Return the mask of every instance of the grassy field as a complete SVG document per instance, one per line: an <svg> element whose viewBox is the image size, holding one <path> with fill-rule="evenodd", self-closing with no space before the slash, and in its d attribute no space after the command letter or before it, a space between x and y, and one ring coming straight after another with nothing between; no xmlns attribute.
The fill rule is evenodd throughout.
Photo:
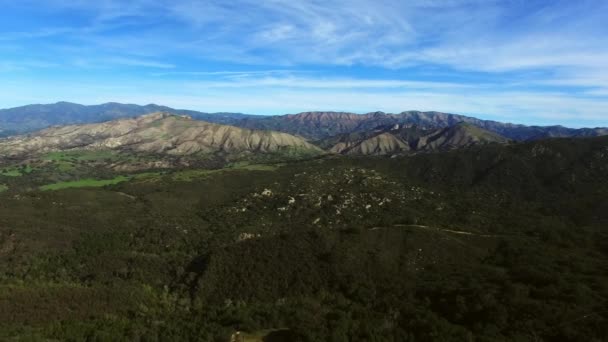
<svg viewBox="0 0 608 342"><path fill-rule="evenodd" d="M19 177L30 173L34 170L33 169L30 165L20 167L14 166L8 168L0 169L0 176L13 177Z"/></svg>
<svg viewBox="0 0 608 342"><path fill-rule="evenodd" d="M2 172L0 172L0 175L10 177L18 177L24 175L17 169L10 169Z"/></svg>
<svg viewBox="0 0 608 342"><path fill-rule="evenodd" d="M79 164L93 163L98 162L121 162L134 161L139 160L135 156L111 150L98 151L76 150L75 151L53 152L47 154L42 160L53 162L55 164L58 171L66 172L76 169Z"/></svg>
<svg viewBox="0 0 608 342"><path fill-rule="evenodd" d="M59 190L69 188L95 187L100 187L119 183L127 181L132 178L125 176L118 176L112 179L101 180L93 179L85 179L74 181L59 182L57 183L41 186L40 189L44 191L51 190Z"/></svg>
<svg viewBox="0 0 608 342"><path fill-rule="evenodd" d="M280 165L246 164L234 164L227 168L210 170L211 169L187 169L175 171L163 172L145 172L122 175L117 175L112 172L109 172L93 175L80 172L70 174L67 178L53 179L52 177L40 178L38 189L45 191L73 188L101 187L129 181L144 182L157 182L161 180L166 176L169 181L186 182L191 182L206 178L212 175L224 172L243 171L275 171ZM57 167L48 172L65 171L71 171L75 172L82 169L77 167L79 162L72 162L67 159L69 155L75 155L70 153L52 153L47 157L52 158ZM15 178L19 172L19 178L32 170L28 165L28 168L20 168L8 169ZM25 179L15 184L8 182L7 185L15 189L21 189L20 184L28 179ZM83 158L93 158L93 155L81 156Z"/></svg>

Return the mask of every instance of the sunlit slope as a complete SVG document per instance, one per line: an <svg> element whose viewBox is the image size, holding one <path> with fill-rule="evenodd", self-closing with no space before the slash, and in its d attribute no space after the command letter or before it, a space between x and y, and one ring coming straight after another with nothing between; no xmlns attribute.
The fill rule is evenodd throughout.
<svg viewBox="0 0 608 342"><path fill-rule="evenodd" d="M247 151L264 153L277 151L283 148L301 149L319 152L318 148L310 144L303 139L289 134L269 131L252 130L194 120L188 117L172 115L165 113L155 113L136 118L118 120L95 124L68 126L47 129L25 136L19 136L0 141L0 156L16 157L35 154L76 149L97 150L119 150L180 156L221 151L230 153Z"/></svg>

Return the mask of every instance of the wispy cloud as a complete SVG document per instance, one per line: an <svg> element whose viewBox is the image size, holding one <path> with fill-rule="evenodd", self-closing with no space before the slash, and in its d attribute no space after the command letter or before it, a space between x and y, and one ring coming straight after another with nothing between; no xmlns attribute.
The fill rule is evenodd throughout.
<svg viewBox="0 0 608 342"><path fill-rule="evenodd" d="M442 82L431 82L404 80L398 80L382 79L378 80L370 79L338 78L288 77L245 77L245 75L240 75L237 79L187 82L183 86L195 86L199 88L260 88L258 87L274 88L333 89L429 89L454 89L479 88L484 85L473 86L458 83Z"/></svg>
<svg viewBox="0 0 608 342"><path fill-rule="evenodd" d="M33 60L23 60L17 61L12 60L8 61L0 61L0 72L8 72L25 71L33 69L44 69L55 68L60 66L59 64L45 61Z"/></svg>
<svg viewBox="0 0 608 342"><path fill-rule="evenodd" d="M305 73L309 71L292 70L286 69L275 69L273 70L259 70L237 71L228 70L220 71L173 71L154 73L151 75L156 76L212 76L234 78L239 78L255 76L275 75L280 74L288 74Z"/></svg>
<svg viewBox="0 0 608 342"><path fill-rule="evenodd" d="M38 30L31 31L5 32L0 35L0 41L13 41L18 40L40 38L44 38L61 35L74 31L72 30L74 29L66 27L50 27L46 28L42 28Z"/></svg>
<svg viewBox="0 0 608 342"><path fill-rule="evenodd" d="M106 63L122 65L129 66L142 67L153 68L168 69L172 69L176 67L174 64L159 62L155 61L138 59L133 58L119 57L114 58L110 58L105 60Z"/></svg>

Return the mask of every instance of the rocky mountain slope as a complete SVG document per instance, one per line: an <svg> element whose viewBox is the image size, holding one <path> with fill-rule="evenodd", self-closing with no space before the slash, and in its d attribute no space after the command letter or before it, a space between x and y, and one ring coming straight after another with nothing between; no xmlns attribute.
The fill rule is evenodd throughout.
<svg viewBox="0 0 608 342"><path fill-rule="evenodd" d="M398 124L390 127L381 127L375 130L362 133L354 133L336 136L325 140L319 143L334 153L364 155L382 155L412 152L419 152L442 151L492 143L506 144L510 140L497 134L466 123L459 123L445 128L426 130L415 126L403 127Z"/></svg>
<svg viewBox="0 0 608 342"><path fill-rule="evenodd" d="M321 151L303 139L286 133L252 130L194 120L190 117L173 115L166 113L154 113L136 118L116 120L98 124L78 125L49 128L33 134L0 140L0 156L13 157L74 149L95 150L124 150L139 152L180 156L199 153L226 152L274 152L284 148L290 148L317 151Z"/></svg>
<svg viewBox="0 0 608 342"><path fill-rule="evenodd" d="M422 128L431 129L446 128L461 122L469 123L492 132L497 133L507 138L519 141L535 140L552 137L580 137L608 135L608 128L590 128L574 129L561 126L529 126L485 120L461 115L437 112L406 111L399 114L391 114L380 112L375 112L364 114L357 114L341 112L307 112L280 116L250 117L239 120L235 125L250 128L276 130L300 135L313 140L320 140L338 134L368 131L382 125L416 125Z"/></svg>
<svg viewBox="0 0 608 342"><path fill-rule="evenodd" d="M0 137L34 131L56 125L61 126L65 125L95 123L124 118L128 118L158 112L192 116L195 119L223 124L229 124L249 116L245 114L235 113L206 113L194 111L174 109L169 107L150 104L143 106L132 104L110 103L88 106L66 102L59 102L54 104L36 104L0 110Z"/></svg>

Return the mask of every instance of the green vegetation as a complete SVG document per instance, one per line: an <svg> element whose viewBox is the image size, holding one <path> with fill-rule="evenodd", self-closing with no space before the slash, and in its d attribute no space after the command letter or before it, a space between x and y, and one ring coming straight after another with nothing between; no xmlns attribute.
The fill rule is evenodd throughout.
<svg viewBox="0 0 608 342"><path fill-rule="evenodd" d="M172 173L172 179L176 181L192 181L199 178L205 177L211 174L216 173L221 171L219 170L194 169L188 170L179 171Z"/></svg>
<svg viewBox="0 0 608 342"><path fill-rule="evenodd" d="M20 170L16 169L8 169L10 170L2 171L0 174L0 175L8 177L18 177L23 175L23 174Z"/></svg>
<svg viewBox="0 0 608 342"><path fill-rule="evenodd" d="M0 192L3 192L9 189L8 186L4 185L5 184L0 184Z"/></svg>
<svg viewBox="0 0 608 342"><path fill-rule="evenodd" d="M62 157L56 160L73 160L87 162L94 162L98 161L111 162L130 161L132 162L148 158L146 154L138 155L128 152L123 151L107 150L96 150L92 151L88 150L75 150L77 151L65 152L58 152Z"/></svg>
<svg viewBox="0 0 608 342"><path fill-rule="evenodd" d="M262 171L273 171L285 164L252 164L248 162L236 162L227 165L227 168L232 169L248 170L255 171L255 170Z"/></svg>
<svg viewBox="0 0 608 342"><path fill-rule="evenodd" d="M284 163L284 162L304 160L317 158L324 153L322 150L293 147L283 147L276 151L268 153L259 153L243 152L224 156L227 165L236 164L245 164L254 165L271 164Z"/></svg>
<svg viewBox="0 0 608 342"><path fill-rule="evenodd" d="M56 161L88 161L108 159L112 159L117 158L120 154L119 152L111 150L97 150L93 151L87 150L77 150L79 151L74 151L52 152L47 154L44 158L45 160Z"/></svg>
<svg viewBox="0 0 608 342"><path fill-rule="evenodd" d="M601 341L608 337L608 230L608 138L560 139L510 146L495 145L447 153L397 158L365 157L326 157L274 165L232 164L230 169L185 169L172 172L153 171L126 176L110 187L83 187L39 192L40 182L56 177L59 181L74 182L51 168L40 167L27 176L1 179L16 196L2 196L0 211L0 340L87 340L230 341L237 330L245 341ZM116 180L119 176L103 170L81 166L73 172L91 172L84 183Z"/></svg>
<svg viewBox="0 0 608 342"><path fill-rule="evenodd" d="M108 185L116 184L127 181L131 178L124 176L118 176L112 179L99 180L97 179L85 179L74 181L68 181L45 185L39 188L44 191L51 190L57 190L69 188L94 187L100 187Z"/></svg>
<svg viewBox="0 0 608 342"><path fill-rule="evenodd" d="M52 152L45 155L42 160L51 162L55 166L57 171L64 172L69 172L76 171L84 166L90 165L101 164L135 162L144 158L127 153L110 150L76 150L72 151L68 151Z"/></svg>
<svg viewBox="0 0 608 342"><path fill-rule="evenodd" d="M278 165L254 164L250 164L243 162L231 164L226 168L212 170L204 169L190 169L173 172L172 171L171 176L172 180L177 181L191 181L217 173L234 171L238 170L255 171L273 171L277 169Z"/></svg>
<svg viewBox="0 0 608 342"><path fill-rule="evenodd" d="M142 172L130 175L119 175L109 179L100 179L88 178L75 180L63 181L39 186L39 189L44 191L53 190L58 190L70 188L99 187L116 184L127 181L134 180L141 182L156 181L160 181L166 172ZM226 168L213 170L205 169L188 169L170 172L170 179L174 181L190 182L200 178L221 172L228 172L237 170L260 171L272 171L277 169L278 165L269 165L257 164L240 163L233 164Z"/></svg>
<svg viewBox="0 0 608 342"><path fill-rule="evenodd" d="M0 176L11 177L19 177L32 172L33 168L29 165L23 165L19 166L14 166L6 168L0 168Z"/></svg>

